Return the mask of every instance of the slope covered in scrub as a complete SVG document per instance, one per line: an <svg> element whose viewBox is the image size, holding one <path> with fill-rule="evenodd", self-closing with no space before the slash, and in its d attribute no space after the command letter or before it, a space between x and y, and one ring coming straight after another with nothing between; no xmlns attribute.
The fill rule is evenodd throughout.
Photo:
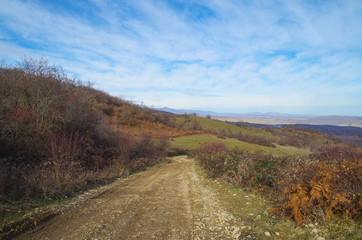
<svg viewBox="0 0 362 240"><path fill-rule="evenodd" d="M186 131L176 129L169 125L169 114L148 109L97 90L67 75L61 67L51 66L45 59L37 60L27 58L17 66L1 66L0 71L0 194L4 201L42 196L60 197L82 189L91 183L112 178L124 173L138 171L159 161L166 153L167 142L164 138L186 134Z"/></svg>

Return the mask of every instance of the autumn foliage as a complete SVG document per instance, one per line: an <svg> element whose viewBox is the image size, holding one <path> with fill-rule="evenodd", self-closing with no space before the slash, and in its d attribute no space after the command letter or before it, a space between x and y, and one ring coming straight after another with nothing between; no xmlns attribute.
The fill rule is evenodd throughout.
<svg viewBox="0 0 362 240"><path fill-rule="evenodd" d="M216 177L227 180L233 184L251 188L264 193L272 199L277 200L276 204L288 215L294 218L299 225L310 220L317 220L321 221L334 214L360 219L362 215L362 201L361 197L362 185L361 171L362 167L362 154L360 149L345 145L341 146L323 146L314 154L308 157L292 156L275 156L262 153L250 153L237 150L231 150L221 143L213 143L204 145L192 152L192 156L198 159L200 163L211 177Z"/></svg>
<svg viewBox="0 0 362 240"><path fill-rule="evenodd" d="M316 156L318 161L307 169L297 182L289 185L284 191L285 200L284 207L289 211L290 215L294 217L298 224L301 224L310 218L324 219L334 214L340 214L349 217L361 219L362 215L362 200L361 196L362 184L362 158L360 150L352 148L333 147L320 150L322 151Z"/></svg>
<svg viewBox="0 0 362 240"><path fill-rule="evenodd" d="M158 162L166 153L165 144L161 144L162 140L151 138L147 135L153 133L133 130L139 125L157 125L161 129L166 129L164 135L171 134L173 129L167 125L168 117L163 114L108 95L91 87L68 75L60 67L52 66L44 59L37 60L26 58L16 66L0 66L0 193L1 199L19 199L37 196L60 197L85 188L92 183L103 181L125 174L141 170Z"/></svg>

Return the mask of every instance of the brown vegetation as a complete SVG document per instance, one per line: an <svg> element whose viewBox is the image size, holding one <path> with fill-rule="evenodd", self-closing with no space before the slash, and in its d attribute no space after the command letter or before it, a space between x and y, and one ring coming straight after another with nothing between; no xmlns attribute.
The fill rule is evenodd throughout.
<svg viewBox="0 0 362 240"><path fill-rule="evenodd" d="M167 125L168 116L111 96L96 90L70 77L59 67L49 65L47 61L42 59L37 61L27 57L22 63L15 67L11 66L1 66L0 71L0 191L1 198L10 200L39 196L63 196L86 187L91 183L113 178L119 175L141 170L156 163L166 152L167 143L166 138L170 136L176 136L183 133ZM156 140L150 137L156 137L161 140Z"/></svg>
<svg viewBox="0 0 362 240"><path fill-rule="evenodd" d="M289 212L296 220L299 225L309 218L316 218L324 220L327 217L337 213L349 217L356 218L361 220L362 214L362 200L361 196L362 188L362 151L357 148L343 145L321 148L315 156L316 162L307 168L301 175L297 181L295 181L285 188L284 193L286 201L284 205Z"/></svg>
<svg viewBox="0 0 362 240"><path fill-rule="evenodd" d="M325 146L321 147L317 153L308 157L284 156L279 157L258 153L253 154L236 150L231 150L221 143L212 143L203 146L191 153L206 170L211 177L218 177L226 180L236 185L252 188L264 193L272 199L278 199L277 203L285 213L292 216L299 225L311 219L322 221L333 214L342 215L362 220L362 201L361 197L362 187L362 178L361 174L362 164L362 150L347 145Z"/></svg>
<svg viewBox="0 0 362 240"><path fill-rule="evenodd" d="M269 127L263 128L271 133L272 133L273 137L271 137L272 141L280 145L288 146L292 146L300 148L308 148L312 150L316 150L323 144L328 141L333 142L329 137L323 134L317 132L310 129L302 129L297 127L291 126L285 126L280 128L276 127Z"/></svg>

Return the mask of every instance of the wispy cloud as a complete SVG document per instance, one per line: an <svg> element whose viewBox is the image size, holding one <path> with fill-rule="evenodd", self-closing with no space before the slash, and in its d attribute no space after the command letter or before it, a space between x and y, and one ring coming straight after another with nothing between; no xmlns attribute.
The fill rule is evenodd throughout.
<svg viewBox="0 0 362 240"><path fill-rule="evenodd" d="M53 63L62 65L66 70L79 75L81 79L94 81L96 87L115 95L132 96L133 100L160 107L164 106L182 108L200 108L208 110L242 112L251 110L335 114L362 115L362 32L359 27L362 20L362 2L357 0L312 2L308 1L202 1L171 1L161 0L115 1L100 0L84 1L40 1L0 0L0 56L9 61L20 60L22 55L43 56L50 58Z"/></svg>

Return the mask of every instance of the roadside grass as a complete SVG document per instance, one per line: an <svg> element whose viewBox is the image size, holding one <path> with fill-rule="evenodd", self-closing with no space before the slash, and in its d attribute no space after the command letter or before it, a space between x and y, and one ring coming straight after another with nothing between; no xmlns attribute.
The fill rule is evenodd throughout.
<svg viewBox="0 0 362 240"><path fill-rule="evenodd" d="M0 201L0 234L6 225L7 227L9 224L17 222L23 219L27 215L32 213L35 209L40 208L47 207L53 205L58 205L66 202L70 199L65 198L61 199L50 199L41 198L37 199L32 199L8 202Z"/></svg>
<svg viewBox="0 0 362 240"><path fill-rule="evenodd" d="M275 148L273 148L245 142L232 138L219 138L213 135L190 135L188 136L184 136L171 139L171 148L178 148L183 149L192 150L206 143L219 142L223 143L227 146L232 149L236 148L247 151L252 152L262 151L266 153L272 154L277 156L285 154L290 155L308 155L310 152L306 150L293 147L285 146L281 146L279 145Z"/></svg>
<svg viewBox="0 0 362 240"><path fill-rule="evenodd" d="M240 133L251 135L257 134L261 134L265 136L272 136L272 134L260 128L243 127L239 127L235 125L217 120L210 119L202 117L194 116L188 116L190 126L195 121L199 122L204 128L209 129L215 129L222 130L236 134ZM184 116L180 117L175 117L176 122L181 123L185 122L186 120L187 119Z"/></svg>
<svg viewBox="0 0 362 240"><path fill-rule="evenodd" d="M61 192L60 191L55 194L48 196L39 193L36 195L21 198L18 200L14 200L8 199L0 195L0 234L7 227L10 225L15 224L35 214L38 210L59 205L64 204L86 192L87 192L102 186L105 186L112 183L119 178L120 172L112 168L108 168L103 170L102 172L91 172L89 171L83 175L82 174L84 184L77 186L77 188L72 188L72 191L68 191L67 193ZM0 237L1 240L1 234Z"/></svg>
<svg viewBox="0 0 362 240"><path fill-rule="evenodd" d="M231 213L244 225L240 227L241 231L240 239L250 236L255 239L294 239L301 240L307 239L314 240L318 237L322 237L327 240L330 239L349 239L353 240L362 239L362 232L361 223L353 220L335 216L326 220L323 224L314 223L313 225L303 225L298 227L296 222L280 214L269 213L268 211L275 206L272 201L268 200L259 193L251 189L239 188L229 184L225 181L208 178L206 173L199 164L195 161L196 172L201 176L202 182L205 186L211 188L216 195L223 207ZM271 236L266 236L267 231Z"/></svg>

